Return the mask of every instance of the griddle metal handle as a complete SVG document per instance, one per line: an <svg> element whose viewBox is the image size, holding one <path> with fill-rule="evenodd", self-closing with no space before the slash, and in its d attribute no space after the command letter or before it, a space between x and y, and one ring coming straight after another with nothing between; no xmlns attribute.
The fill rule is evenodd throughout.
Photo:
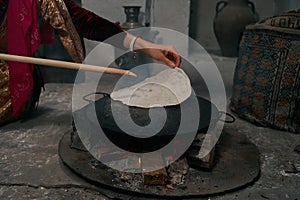
<svg viewBox="0 0 300 200"><path fill-rule="evenodd" d="M224 111L219 111L219 120L224 122L227 123L234 123L236 119L235 118L233 115ZM232 118L227 120L226 118L225 120L220 119L222 115L225 115L229 117L230 118Z"/></svg>
<svg viewBox="0 0 300 200"><path fill-rule="evenodd" d="M88 99L89 96L99 94L103 95L105 97L110 97L110 94L103 92L92 92L94 93L90 93L84 96L83 95L83 100L84 100L90 103L91 103L95 101L93 100Z"/></svg>

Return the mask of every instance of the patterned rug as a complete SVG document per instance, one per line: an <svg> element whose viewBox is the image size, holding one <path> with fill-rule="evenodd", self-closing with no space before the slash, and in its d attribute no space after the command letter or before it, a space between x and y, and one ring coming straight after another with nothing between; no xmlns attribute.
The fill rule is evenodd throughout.
<svg viewBox="0 0 300 200"><path fill-rule="evenodd" d="M230 105L231 110L236 113L240 117L263 126L266 126L297 133L300 133L300 15L299 11L293 11L280 16L267 19L254 25L249 25L246 29L240 44L239 55L234 76L233 92Z"/></svg>

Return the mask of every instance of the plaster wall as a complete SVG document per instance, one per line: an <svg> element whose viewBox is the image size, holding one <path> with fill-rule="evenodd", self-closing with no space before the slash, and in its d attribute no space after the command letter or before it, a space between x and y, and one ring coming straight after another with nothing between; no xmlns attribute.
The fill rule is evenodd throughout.
<svg viewBox="0 0 300 200"><path fill-rule="evenodd" d="M207 49L212 51L219 50L219 47L214 34L213 26L213 22L216 12L215 6L219 0L152 0L151 13L151 26L167 28L189 35ZM122 6L129 5L134 5L141 6L140 22L144 25L145 19L145 4L146 0L82 0L82 6L112 21L123 23L126 19ZM261 19L282 13L289 10L300 8L300 0L250 0L255 4L255 8ZM87 41L87 51L91 50L97 43L89 41Z"/></svg>
<svg viewBox="0 0 300 200"><path fill-rule="evenodd" d="M151 9L151 18L150 25L156 27L170 28L170 29L178 31L185 34L189 33L190 2L190 0L152 0ZM125 22L126 18L124 11L123 6L135 5L136 6L141 6L140 23L145 24L145 8L146 0L82 0L82 6L94 12L99 15L108 19L114 22L118 22L122 23ZM87 52L94 48L94 46L98 44L98 42L89 41L85 40ZM113 54L113 49L108 49L108 51L112 51ZM161 39L158 34L157 38Z"/></svg>
<svg viewBox="0 0 300 200"><path fill-rule="evenodd" d="M199 42L204 47L209 50L220 50L216 40L213 29L213 21L216 14L216 5L219 0L191 0L191 10L189 32L190 30L190 36ZM261 19L272 16L280 14L287 11L296 9L300 9L300 0L250 0L255 4L255 8Z"/></svg>

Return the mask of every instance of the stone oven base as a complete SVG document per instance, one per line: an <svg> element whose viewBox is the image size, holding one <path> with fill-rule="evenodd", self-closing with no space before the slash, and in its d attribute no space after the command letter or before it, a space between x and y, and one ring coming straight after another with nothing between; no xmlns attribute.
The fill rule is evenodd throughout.
<svg viewBox="0 0 300 200"><path fill-rule="evenodd" d="M202 197L216 195L240 189L247 186L257 180L260 174L259 152L256 146L244 135L237 133L231 133L223 132L221 137L215 148L215 164L211 171L202 171L190 168L185 176L185 181L181 184L170 187L164 186L150 186L144 185L141 178L141 174L137 174L123 173L112 169L97 161L87 152L70 148L71 140L71 131L68 131L61 139L59 146L59 155L63 163L71 169L77 175L99 188L99 191L108 190L111 196L119 197L123 195L127 197L131 195L143 197L168 198L183 198Z"/></svg>

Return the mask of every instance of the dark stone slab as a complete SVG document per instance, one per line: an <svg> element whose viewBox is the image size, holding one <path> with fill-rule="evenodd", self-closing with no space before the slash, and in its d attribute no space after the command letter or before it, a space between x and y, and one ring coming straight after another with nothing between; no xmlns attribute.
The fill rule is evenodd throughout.
<svg viewBox="0 0 300 200"><path fill-rule="evenodd" d="M72 119L71 110L71 99L72 85L65 84L65 85L50 84L46 86L46 91L42 93L38 109L27 119L14 122L0 128L0 185L31 185L37 187L49 187L72 186L76 187L85 183L68 172L61 163L57 153L59 140L64 133L71 128Z"/></svg>
<svg viewBox="0 0 300 200"><path fill-rule="evenodd" d="M71 99L73 84L46 84L46 91L42 92L38 110L30 118L25 121L18 121L2 127L0 127L0 199L19 199L23 200L40 199L103 199L105 195L110 198L125 199L149 199L145 197L137 197L133 195L126 195L118 196L112 191L101 188L101 191L97 188L98 193L86 188L92 188L92 186L75 175L60 163L58 156L58 143L63 134L67 131L71 129ZM299 172L300 166L300 157L298 153L294 151L296 146L300 144L300 134L293 134L282 131L259 127L237 118L235 124L227 124L224 130L228 132L237 132L247 137L253 143L257 146L260 152L261 170L261 176L254 184L242 189L210 198L216 200L248 199L252 200L263 199L299 199L300 195L300 178L299 173L284 173L285 164L292 161ZM107 77L107 85L103 84L101 90L107 89L110 79ZM221 70L226 71L231 62L227 62ZM202 199L198 197L194 199ZM73 196L78 195L78 198Z"/></svg>
<svg viewBox="0 0 300 200"><path fill-rule="evenodd" d="M296 147L294 149L295 152L299 154L300 154L300 145L296 145Z"/></svg>
<svg viewBox="0 0 300 200"><path fill-rule="evenodd" d="M60 199L58 200L67 199L92 199L105 200L109 199L109 198L96 191L88 190L84 188L67 188L69 187L61 188L50 188L40 187L20 186L16 186L10 185L12 186L0 186L0 199L11 200L37 199Z"/></svg>
<svg viewBox="0 0 300 200"><path fill-rule="evenodd" d="M186 179L184 190L182 186L176 187L175 185L173 189L167 189L162 186L157 187L153 186L145 187L141 181L141 185L133 187L136 183L135 181L128 185L129 179L125 184L120 178L120 172L109 168L99 162L97 166L91 165L91 161L94 159L89 153L70 148L70 136L71 132L67 132L62 138L59 147L59 154L64 164L65 164L74 172L99 188L103 187L121 193L143 196L152 196L158 198L175 198L198 197L220 194L242 188L255 181L258 177L260 173L259 152L255 145L248 140L244 135L236 133L224 133L217 147L216 152L218 160L214 168L209 172L190 169L185 178Z"/></svg>

